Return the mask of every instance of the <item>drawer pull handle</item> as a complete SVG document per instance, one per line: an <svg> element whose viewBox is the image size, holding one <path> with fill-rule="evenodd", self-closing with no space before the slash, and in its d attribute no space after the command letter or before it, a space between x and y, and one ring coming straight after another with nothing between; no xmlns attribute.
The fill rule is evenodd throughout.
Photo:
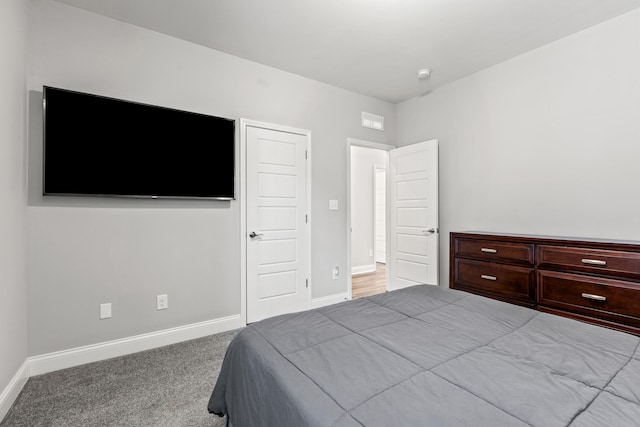
<svg viewBox="0 0 640 427"><path fill-rule="evenodd" d="M481 278L487 280L496 281L497 279L497 277L488 275L481 275Z"/></svg>
<svg viewBox="0 0 640 427"><path fill-rule="evenodd" d="M607 299L605 296L595 295L594 294L582 293L582 297L586 299L605 302Z"/></svg>
<svg viewBox="0 0 640 427"><path fill-rule="evenodd" d="M496 249L486 248L481 248L481 252L487 253L491 253L494 254L498 252Z"/></svg>
<svg viewBox="0 0 640 427"><path fill-rule="evenodd" d="M584 264L593 265L604 266L607 264L606 261L597 260L591 259L583 259L580 261Z"/></svg>

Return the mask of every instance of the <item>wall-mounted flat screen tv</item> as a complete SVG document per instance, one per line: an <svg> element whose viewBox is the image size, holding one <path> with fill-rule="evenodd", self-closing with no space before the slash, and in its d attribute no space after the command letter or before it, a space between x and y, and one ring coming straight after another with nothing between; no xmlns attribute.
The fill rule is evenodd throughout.
<svg viewBox="0 0 640 427"><path fill-rule="evenodd" d="M235 149L235 120L121 100L45 86L43 90L44 130L43 194L48 195L74 195L227 200L234 199Z"/></svg>

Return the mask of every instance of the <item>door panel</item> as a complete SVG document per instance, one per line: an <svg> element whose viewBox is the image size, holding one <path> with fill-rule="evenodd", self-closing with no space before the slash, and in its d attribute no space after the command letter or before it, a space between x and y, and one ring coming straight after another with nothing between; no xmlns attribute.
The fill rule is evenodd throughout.
<svg viewBox="0 0 640 427"><path fill-rule="evenodd" d="M416 180L410 181L405 181L399 182L397 186L398 190L398 200L405 200L426 199L428 196L428 184L426 179L420 179Z"/></svg>
<svg viewBox="0 0 640 427"><path fill-rule="evenodd" d="M412 150L417 146L424 143L420 143L400 148L395 150L397 158L396 174L400 175L410 173L421 172L425 172L425 168L429 161L427 151L423 149L417 150Z"/></svg>
<svg viewBox="0 0 640 427"><path fill-rule="evenodd" d="M296 198L296 176L264 173L259 173L259 190L258 192L260 197L269 197L292 198Z"/></svg>
<svg viewBox="0 0 640 427"><path fill-rule="evenodd" d="M389 265L390 289L397 289L418 284L438 285L438 154L437 139L395 149L390 152L390 242Z"/></svg>
<svg viewBox="0 0 640 427"><path fill-rule="evenodd" d="M377 166L375 169L375 249L375 262L380 263L387 263L386 256L386 170Z"/></svg>
<svg viewBox="0 0 640 427"><path fill-rule="evenodd" d="M295 167L296 163L296 145L286 142L275 140L270 140L263 138L258 146L259 154L259 161L263 166L268 164Z"/></svg>
<svg viewBox="0 0 640 427"><path fill-rule="evenodd" d="M281 239L283 240L260 241L258 250L259 254L259 264L264 266L264 265L288 262L295 262L297 255L296 239Z"/></svg>
<svg viewBox="0 0 640 427"><path fill-rule="evenodd" d="M298 210L297 207L277 207L267 206L265 207L258 207L258 228L263 231L288 231L295 234L297 230L296 230Z"/></svg>
<svg viewBox="0 0 640 427"><path fill-rule="evenodd" d="M309 295L307 286L308 272L308 229L305 218L307 214L306 173L306 161L307 137L299 134L247 126L246 138L247 250L247 322L251 323L275 315L307 309L309 305Z"/></svg>
<svg viewBox="0 0 640 427"><path fill-rule="evenodd" d="M428 224L428 208L406 207L397 207L397 223L398 227L408 227L412 228L419 227L426 227ZM402 200L398 200L399 203Z"/></svg>
<svg viewBox="0 0 640 427"><path fill-rule="evenodd" d="M274 273L262 273L258 278L258 298L261 299L279 297L295 294L296 292L296 270L282 271Z"/></svg>
<svg viewBox="0 0 640 427"><path fill-rule="evenodd" d="M398 252L414 254L418 255L427 256L427 250L428 246L427 241L427 236L423 235L398 234L397 239L397 250Z"/></svg>
<svg viewBox="0 0 640 427"><path fill-rule="evenodd" d="M401 259L399 259L397 264L398 272L398 277L415 282L417 284L422 283L424 278L428 273L426 264L422 262L413 262Z"/></svg>

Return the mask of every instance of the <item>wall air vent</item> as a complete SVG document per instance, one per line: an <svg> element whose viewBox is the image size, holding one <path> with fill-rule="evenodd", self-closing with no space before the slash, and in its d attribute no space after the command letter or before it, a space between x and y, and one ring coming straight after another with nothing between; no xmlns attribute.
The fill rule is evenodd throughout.
<svg viewBox="0 0 640 427"><path fill-rule="evenodd" d="M384 129L384 117L370 113L362 112L362 126L365 127L381 131L385 130Z"/></svg>

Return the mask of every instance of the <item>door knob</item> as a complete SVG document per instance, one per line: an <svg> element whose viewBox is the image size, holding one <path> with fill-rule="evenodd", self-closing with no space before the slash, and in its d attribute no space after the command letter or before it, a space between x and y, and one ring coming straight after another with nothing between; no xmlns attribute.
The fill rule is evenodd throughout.
<svg viewBox="0 0 640 427"><path fill-rule="evenodd" d="M432 229L424 230L423 229L423 234L432 234L436 233L437 230L434 228L430 228Z"/></svg>
<svg viewBox="0 0 640 427"><path fill-rule="evenodd" d="M260 233L255 233L253 230L249 235L250 238L254 238L259 237L264 235Z"/></svg>

